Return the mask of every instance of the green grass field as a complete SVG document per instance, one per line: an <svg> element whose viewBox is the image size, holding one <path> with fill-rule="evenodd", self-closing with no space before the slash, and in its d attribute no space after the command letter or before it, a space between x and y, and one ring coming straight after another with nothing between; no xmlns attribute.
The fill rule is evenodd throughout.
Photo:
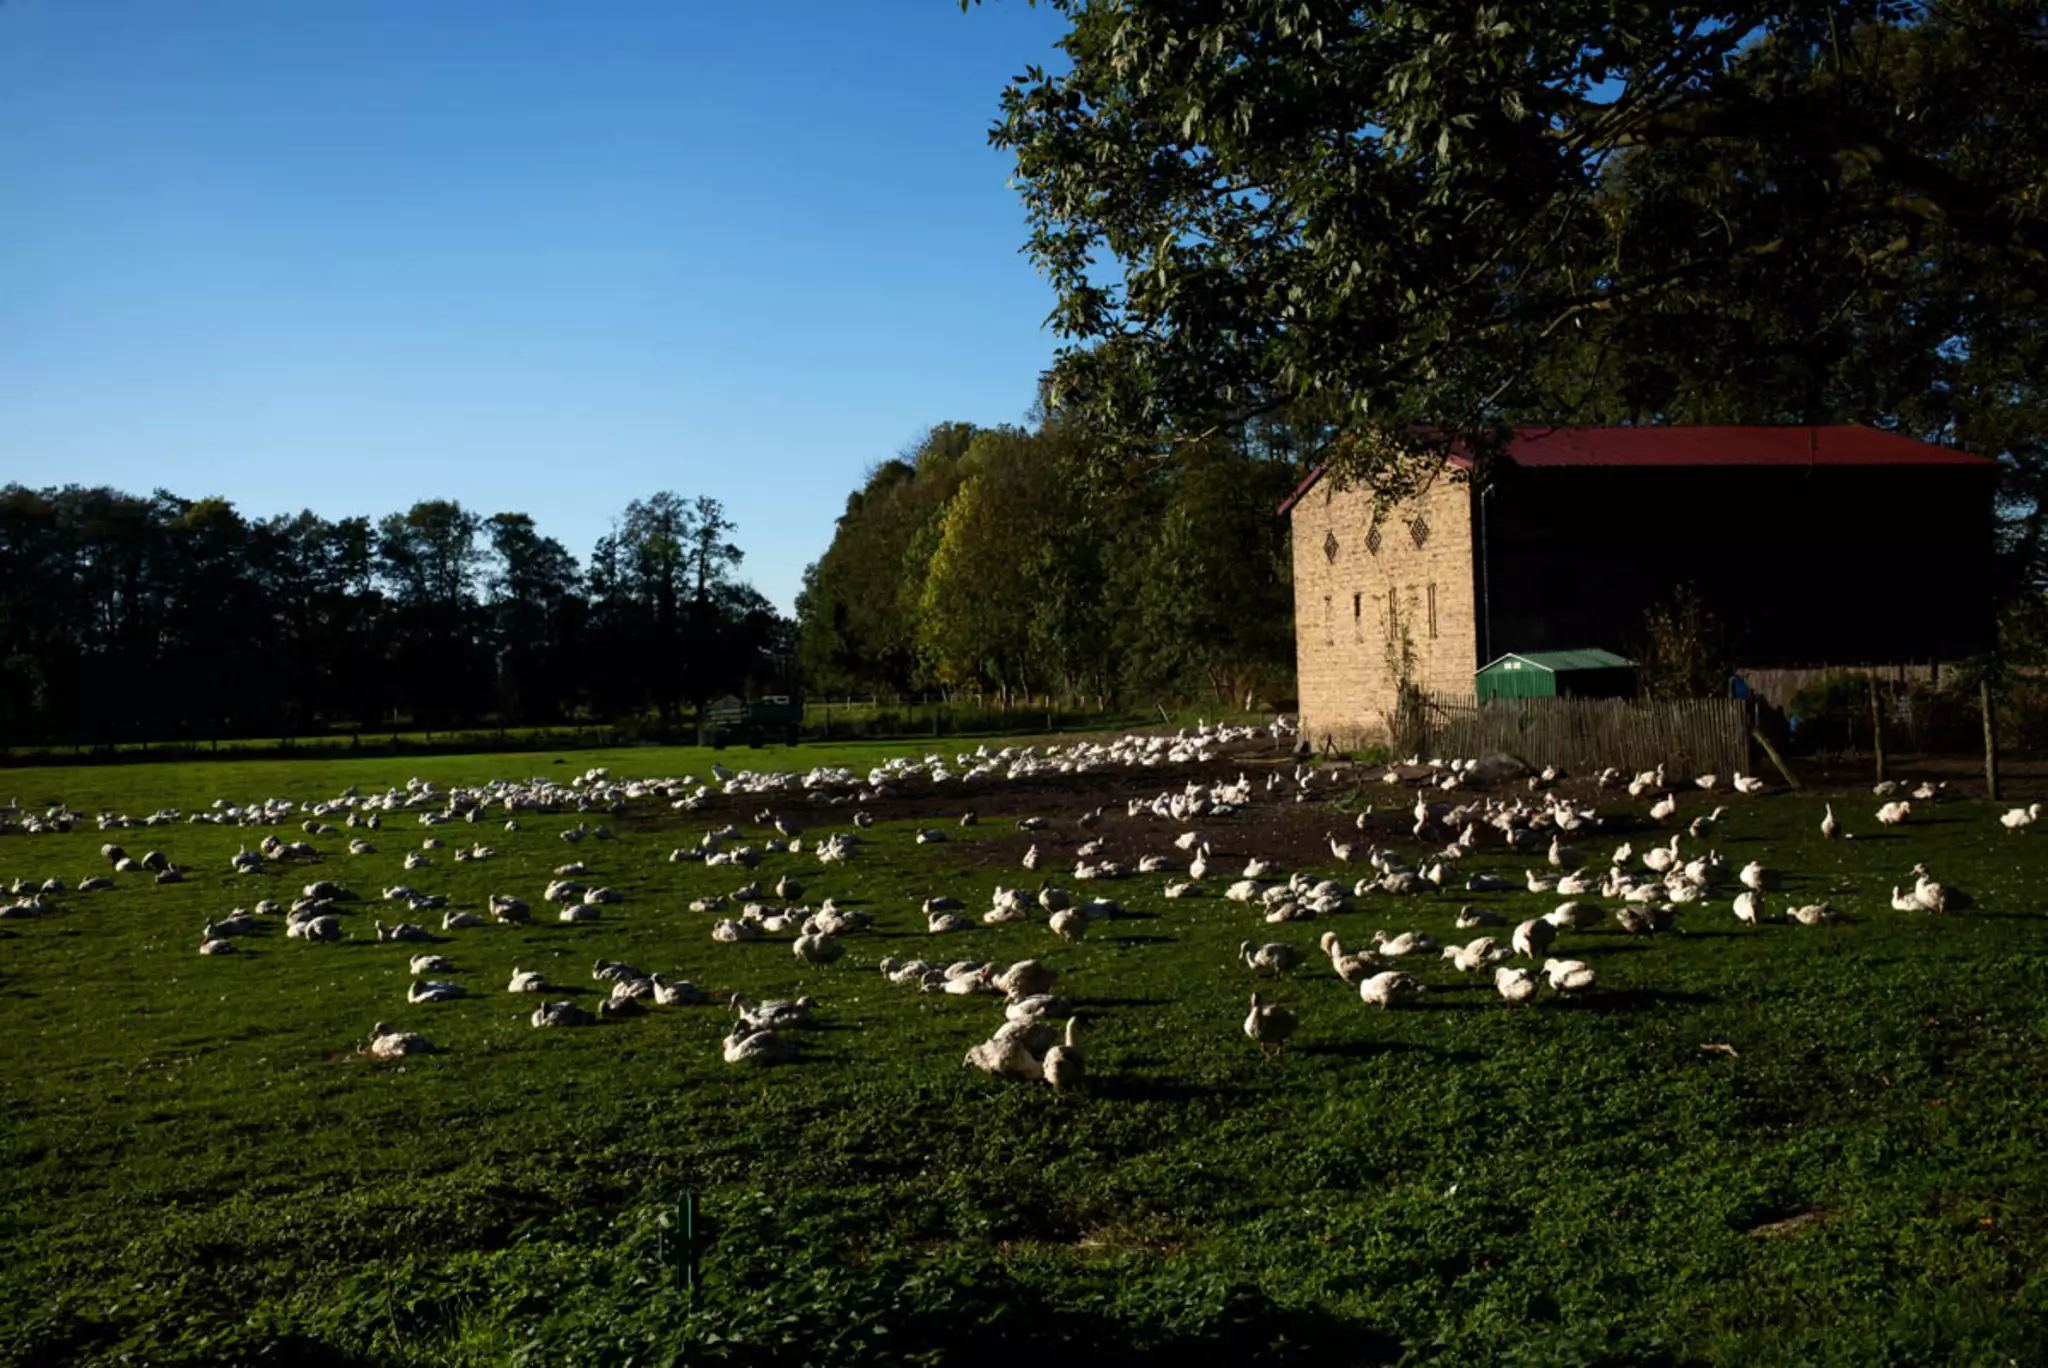
<svg viewBox="0 0 2048 1368"><path fill-rule="evenodd" d="M978 918L993 887L1027 880L975 847L1020 836L995 818L939 847L912 844L913 821L882 823L848 866L770 855L753 877L787 874L876 914L836 966L807 969L782 939L715 945L690 898L735 887L745 871L666 862L671 847L769 805L822 832L847 813L748 798L687 817L651 801L612 821L620 840L563 845L569 814L436 830L496 847L493 860L401 870L427 831L393 817L361 858L327 835L320 862L242 878L226 858L257 831L196 825L0 839L0 875L76 879L101 869L100 842L166 851L190 880L58 897L49 916L0 922L0 1362L19 1364L1181 1363L1706 1364L2042 1363L2048 1244L2048 935L2034 893L2048 874L2048 835L2006 835L1989 804L1950 802L1881 837L1862 797L1836 803L1858 840L1821 843L1818 796L1737 799L1713 842L1737 865L1756 858L1787 871L1789 893L1855 914L1853 926L1738 928L1724 894L1651 941L1603 927L1564 934L1557 949L1598 967L1593 994L1516 1009L1436 959L1419 966L1431 990L1407 1010L1371 1010L1320 962L1263 991L1302 1014L1294 1046L1267 1063L1239 1031L1254 980L1233 956L1239 941L1425 929L1448 941L1463 901L1532 917L1558 901L1524 894L1363 899L1352 914L1274 929L1220 898L1167 902L1158 875L1074 888L1118 898L1129 912L1067 948L1036 921L930 938L915 900L951 892ZM203 920L328 877L369 896L402 881L473 907L496 890L538 899L551 867L576 856L627 897L596 925L458 930L441 943L475 996L445 1005L407 1005L409 946L373 943L369 902L348 917L349 942L306 945L268 925L231 956L195 955ZM445 785L608 764L621 776L705 772L707 752L636 750L605 754L159 766L11 772L20 801L132 812L377 787L418 774ZM729 1013L697 1006L577 1030L535 1031L504 983L516 965L583 991L596 955L759 995L815 994L822 1013L794 1066L742 1071L719 1059ZM1000 999L920 995L872 971L882 955L1049 960L1079 1011L1092 1088L1071 1096L961 1070L962 1054L1002 1019ZM1887 893L1918 860L1975 901L1943 918L1892 912ZM725 753L733 767L872 762L901 744ZM385 1065L355 1052L378 1018L427 1034L443 1052ZM1114 815L1106 829L1126 854L1168 850L1176 827ZM1219 851L1242 856L1277 817L1268 799L1257 818L1205 823ZM1307 804L1284 813L1312 835L1340 818ZM1490 852L1467 867L1516 874L1530 861ZM1081 800L1044 788L1047 815L1073 817ZM928 805L933 820L967 805L953 794Z"/></svg>

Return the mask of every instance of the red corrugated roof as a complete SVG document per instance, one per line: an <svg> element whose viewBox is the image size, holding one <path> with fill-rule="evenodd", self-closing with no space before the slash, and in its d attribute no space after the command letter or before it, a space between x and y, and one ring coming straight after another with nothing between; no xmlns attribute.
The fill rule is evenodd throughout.
<svg viewBox="0 0 2048 1368"><path fill-rule="evenodd" d="M1986 458L1859 425L1817 426L1724 426L1533 428L1516 430L1506 452L1518 466L1533 468L1572 466L1829 466L1987 464Z"/></svg>
<svg viewBox="0 0 2048 1368"><path fill-rule="evenodd" d="M1557 427L1516 429L1504 452L1513 463L1523 468L1736 466L1829 467L1905 465L1992 465L1988 458L1855 424L1810 426L1705 426ZM1277 510L1284 515L1314 486L1324 472L1318 467ZM1468 465L1464 457L1452 454L1452 464Z"/></svg>

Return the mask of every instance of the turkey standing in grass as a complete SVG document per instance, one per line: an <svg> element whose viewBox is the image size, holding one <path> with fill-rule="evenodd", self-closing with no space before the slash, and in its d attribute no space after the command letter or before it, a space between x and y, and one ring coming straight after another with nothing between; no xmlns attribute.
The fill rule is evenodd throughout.
<svg viewBox="0 0 2048 1368"><path fill-rule="evenodd" d="M1014 1034L1009 1036L999 1035L972 1048L964 1058L962 1067L973 1067L991 1075L1023 1081L1039 1081L1045 1077L1041 1063L1026 1047L1022 1040Z"/></svg>
<svg viewBox="0 0 2048 1368"><path fill-rule="evenodd" d="M1251 995L1251 1009L1243 1025L1244 1034L1260 1046L1262 1059L1279 1053L1298 1027L1298 1017L1291 1010L1275 1005L1261 1005L1259 994Z"/></svg>
<svg viewBox="0 0 2048 1368"><path fill-rule="evenodd" d="M1544 960L1543 969L1553 989L1561 993L1582 991L1593 987L1596 976L1592 967L1581 961L1553 959Z"/></svg>
<svg viewBox="0 0 2048 1368"><path fill-rule="evenodd" d="M1426 932L1412 931L1404 932L1389 938L1383 930L1374 932L1373 943L1376 953L1391 958L1396 958L1413 953L1425 954L1439 950L1438 943Z"/></svg>
<svg viewBox="0 0 2048 1368"><path fill-rule="evenodd" d="M1014 964L993 981L1014 1001L1048 993L1058 977L1058 970L1037 960L1027 959Z"/></svg>
<svg viewBox="0 0 2048 1368"><path fill-rule="evenodd" d="M1561 904L1543 919L1560 929L1585 929L1598 924L1605 916L1600 908L1590 903L1578 901L1568 901Z"/></svg>
<svg viewBox="0 0 2048 1368"><path fill-rule="evenodd" d="M795 956L814 966L822 966L836 961L843 953L843 945L836 937L828 934L798 936L793 946Z"/></svg>
<svg viewBox="0 0 2048 1368"><path fill-rule="evenodd" d="M1557 925L1545 919L1537 918L1520 924L1513 933L1512 944L1517 954L1536 960L1546 955L1557 934Z"/></svg>
<svg viewBox="0 0 2048 1368"><path fill-rule="evenodd" d="M1383 961L1368 953L1349 953L1344 950L1336 932L1326 932L1320 940L1321 946L1330 959L1334 972L1348 984L1356 985L1364 979L1386 967Z"/></svg>
<svg viewBox="0 0 2048 1368"><path fill-rule="evenodd" d="M1359 986L1360 997L1366 1004L1389 1008L1411 999L1422 990L1422 985L1410 975L1399 971L1385 971L1365 979Z"/></svg>
<svg viewBox="0 0 2048 1368"><path fill-rule="evenodd" d="M1524 1003L1533 1000L1538 990L1538 980L1534 971L1526 968L1499 967L1495 971L1494 982L1497 991L1503 999L1512 1004Z"/></svg>
<svg viewBox="0 0 2048 1368"><path fill-rule="evenodd" d="M1085 1084L1085 1062L1077 1045L1076 1034L1078 1018L1068 1017L1063 1044L1053 1046L1045 1055L1041 1063L1041 1070L1046 1082L1058 1091L1077 1091Z"/></svg>
<svg viewBox="0 0 2048 1368"><path fill-rule="evenodd" d="M1508 951L1499 947L1493 937L1478 937L1464 946L1446 946L1442 952L1442 957L1452 961L1457 969L1469 973L1481 973L1509 955Z"/></svg>
<svg viewBox="0 0 2048 1368"><path fill-rule="evenodd" d="M1660 919L1657 910L1648 905L1623 905L1615 912L1615 924L1625 933L1631 935L1650 935L1669 925L1668 918Z"/></svg>

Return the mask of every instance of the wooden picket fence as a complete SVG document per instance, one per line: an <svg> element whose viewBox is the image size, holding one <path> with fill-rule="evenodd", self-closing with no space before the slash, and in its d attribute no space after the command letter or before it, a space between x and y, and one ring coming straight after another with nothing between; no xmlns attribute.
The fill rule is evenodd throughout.
<svg viewBox="0 0 2048 1368"><path fill-rule="evenodd" d="M1639 772L1663 764L1672 778L1712 773L1725 777L1749 769L1752 721L1746 700L1712 698L1665 700L1553 698L1477 701L1474 697L1416 692L1409 694L1395 723L1398 753L1446 757L1478 757L1505 751L1532 766L1556 765L1568 771L1584 772L1608 766Z"/></svg>

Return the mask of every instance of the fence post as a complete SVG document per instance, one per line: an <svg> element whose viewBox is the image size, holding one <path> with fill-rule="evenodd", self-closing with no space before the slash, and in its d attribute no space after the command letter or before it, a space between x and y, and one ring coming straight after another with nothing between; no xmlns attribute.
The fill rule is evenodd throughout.
<svg viewBox="0 0 2048 1368"><path fill-rule="evenodd" d="M1785 781L1789 788L1797 790L1801 785L1775 747L1765 735L1761 727L1754 727L1751 733Z"/></svg>
<svg viewBox="0 0 2048 1368"><path fill-rule="evenodd" d="M1985 773L1988 797L1996 801L1999 796L1995 708L1991 682L1988 675L1980 682L1980 693L1985 745Z"/></svg>
<svg viewBox="0 0 2048 1368"><path fill-rule="evenodd" d="M1873 675L1868 681L1873 731L1873 746L1875 762L1875 779L1880 783L1886 780L1886 760L1884 738L1884 723L1881 699L1876 679Z"/></svg>

